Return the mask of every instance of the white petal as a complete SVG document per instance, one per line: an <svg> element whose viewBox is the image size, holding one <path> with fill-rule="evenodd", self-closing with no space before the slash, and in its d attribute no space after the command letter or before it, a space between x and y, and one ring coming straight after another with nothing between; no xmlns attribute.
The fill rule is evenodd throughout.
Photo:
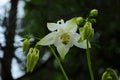
<svg viewBox="0 0 120 80"><path fill-rule="evenodd" d="M47 35L36 44L40 45L49 45L54 43L56 36L56 32L52 32Z"/></svg>
<svg viewBox="0 0 120 80"><path fill-rule="evenodd" d="M78 40L80 37L81 36L77 33L74 33L73 36L73 40L74 38L73 43L74 45L80 48L86 49L87 48L87 44L85 39L83 42L78 42ZM91 48L90 42L88 47Z"/></svg>
<svg viewBox="0 0 120 80"><path fill-rule="evenodd" d="M69 20L66 22L66 24L67 30L71 32L76 32L78 27L76 22L76 18L74 18Z"/></svg>
<svg viewBox="0 0 120 80"><path fill-rule="evenodd" d="M58 29L58 25L55 23L47 23L47 26L50 31L54 31L54 30Z"/></svg>
<svg viewBox="0 0 120 80"><path fill-rule="evenodd" d="M86 40L83 41L78 43L78 41L74 42L74 45L80 48L87 49L87 45ZM91 48L90 42L88 47Z"/></svg>
<svg viewBox="0 0 120 80"><path fill-rule="evenodd" d="M62 19L58 21L57 20L58 29L66 30L66 26L63 19Z"/></svg>
<svg viewBox="0 0 120 80"><path fill-rule="evenodd" d="M71 46L70 42L68 45L64 45L61 41L59 37L58 35L54 44L56 46L57 50L60 55L60 56L63 60L65 56L66 55L70 48L73 44Z"/></svg>
<svg viewBox="0 0 120 80"><path fill-rule="evenodd" d="M57 20L57 24L64 24L64 20L62 19L58 21Z"/></svg>
<svg viewBox="0 0 120 80"><path fill-rule="evenodd" d="M73 33L73 37L74 41L78 41L79 37L80 39L80 34L76 33Z"/></svg>
<svg viewBox="0 0 120 80"><path fill-rule="evenodd" d="M58 44L60 45L56 46L61 58L64 59L65 57L65 56L69 50L70 47L68 46L62 45L64 44Z"/></svg>

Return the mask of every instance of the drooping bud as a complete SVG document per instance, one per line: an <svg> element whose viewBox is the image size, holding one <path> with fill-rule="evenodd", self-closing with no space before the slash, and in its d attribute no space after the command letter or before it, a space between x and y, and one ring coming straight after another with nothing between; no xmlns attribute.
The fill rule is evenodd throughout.
<svg viewBox="0 0 120 80"><path fill-rule="evenodd" d="M83 17L77 17L76 21L78 25L81 25L83 22Z"/></svg>
<svg viewBox="0 0 120 80"><path fill-rule="evenodd" d="M94 17L98 15L98 10L96 9L92 9L94 10L91 10L89 15L92 17Z"/></svg>
<svg viewBox="0 0 120 80"><path fill-rule="evenodd" d="M32 72L38 61L39 57L39 50L36 48L30 48L27 56L27 66L26 64L27 68L27 72Z"/></svg>
<svg viewBox="0 0 120 80"><path fill-rule="evenodd" d="M25 38L24 40L23 38L23 46L22 47L24 53L29 47L30 45L30 43L29 39Z"/></svg>
<svg viewBox="0 0 120 80"><path fill-rule="evenodd" d="M103 73L102 78L101 80L118 80L118 78L117 74L113 69L109 68Z"/></svg>
<svg viewBox="0 0 120 80"><path fill-rule="evenodd" d="M93 38L94 34L94 29L92 27L92 23L87 21L83 27L84 28L79 28L79 31L81 36L79 40L79 42L80 42L87 39L89 41Z"/></svg>
<svg viewBox="0 0 120 80"><path fill-rule="evenodd" d="M112 80L112 77L108 71L105 71L102 76L102 80Z"/></svg>

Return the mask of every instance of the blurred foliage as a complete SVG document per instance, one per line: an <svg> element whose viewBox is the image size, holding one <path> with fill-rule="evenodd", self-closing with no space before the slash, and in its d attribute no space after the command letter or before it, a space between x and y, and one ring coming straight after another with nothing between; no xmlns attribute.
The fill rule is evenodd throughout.
<svg viewBox="0 0 120 80"><path fill-rule="evenodd" d="M97 21L93 26L95 30L95 34L93 42L92 40L93 46L91 52L92 63L95 77L95 80L100 80L101 78L101 76L105 69L109 67L118 70L119 73L120 71L120 62L119 64L120 56L120 44L119 40L120 38L119 34L120 30L120 9L119 11L120 5L120 0L32 0L27 2L26 1L25 10L25 16L23 20L24 32L20 34L23 35L29 34L38 37L42 38L43 37L47 34L49 33L49 32L46 25L47 22L56 22L61 19L67 20L76 16L81 16L86 17L88 14L90 10L95 8L98 9L98 15L96 19ZM73 47L69 52L66 57L66 58L62 63L66 71L66 72L71 80L90 80L90 78L87 65L86 58L85 50L80 49L76 47ZM40 69L38 74L34 75L30 80L64 80L62 75L58 67L56 68L53 63L55 63L54 62L53 58L42 70ZM41 54L45 52L43 51L42 51ZM38 62L41 63L41 62L42 61Z"/></svg>

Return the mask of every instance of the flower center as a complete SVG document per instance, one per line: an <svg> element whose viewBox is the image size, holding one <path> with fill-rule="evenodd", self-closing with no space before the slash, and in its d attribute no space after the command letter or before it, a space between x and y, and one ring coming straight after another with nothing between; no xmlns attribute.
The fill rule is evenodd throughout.
<svg viewBox="0 0 120 80"><path fill-rule="evenodd" d="M70 35L67 33L65 33L61 35L60 38L63 44L66 45L67 45L70 39Z"/></svg>

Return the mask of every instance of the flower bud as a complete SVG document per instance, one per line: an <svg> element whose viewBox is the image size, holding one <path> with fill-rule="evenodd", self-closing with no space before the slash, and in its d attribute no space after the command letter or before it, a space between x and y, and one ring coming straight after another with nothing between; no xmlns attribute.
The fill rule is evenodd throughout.
<svg viewBox="0 0 120 80"><path fill-rule="evenodd" d="M29 39L24 39L23 42L23 46L22 47L24 53L29 47L30 45L30 43Z"/></svg>
<svg viewBox="0 0 120 80"><path fill-rule="evenodd" d="M89 15L92 17L94 17L98 15L98 10L96 9L92 9L94 10L91 10Z"/></svg>
<svg viewBox="0 0 120 80"><path fill-rule="evenodd" d="M78 17L76 20L78 25L81 25L83 22L83 17Z"/></svg>
<svg viewBox="0 0 120 80"><path fill-rule="evenodd" d="M113 69L109 68L103 73L102 78L101 80L118 80L119 79L117 74Z"/></svg>
<svg viewBox="0 0 120 80"><path fill-rule="evenodd" d="M109 76L105 79L108 80L113 80L111 76Z"/></svg>
<svg viewBox="0 0 120 80"><path fill-rule="evenodd" d="M94 29L92 27L92 23L90 22L86 22L84 26L82 27L84 28L79 28L79 31L81 35L81 39L80 37L79 41L82 41L86 39L89 41L93 38L94 34Z"/></svg>
<svg viewBox="0 0 120 80"><path fill-rule="evenodd" d="M39 57L39 50L35 48L30 48L27 56L27 72L32 72L34 68L38 61Z"/></svg>
<svg viewBox="0 0 120 80"><path fill-rule="evenodd" d="M106 71L105 71L102 76L102 80L112 80L112 75L111 77L110 72Z"/></svg>
<svg viewBox="0 0 120 80"><path fill-rule="evenodd" d="M94 29L92 27L92 23L90 22L86 22L84 26L85 30L84 34L84 38L90 41L93 37L94 35Z"/></svg>

